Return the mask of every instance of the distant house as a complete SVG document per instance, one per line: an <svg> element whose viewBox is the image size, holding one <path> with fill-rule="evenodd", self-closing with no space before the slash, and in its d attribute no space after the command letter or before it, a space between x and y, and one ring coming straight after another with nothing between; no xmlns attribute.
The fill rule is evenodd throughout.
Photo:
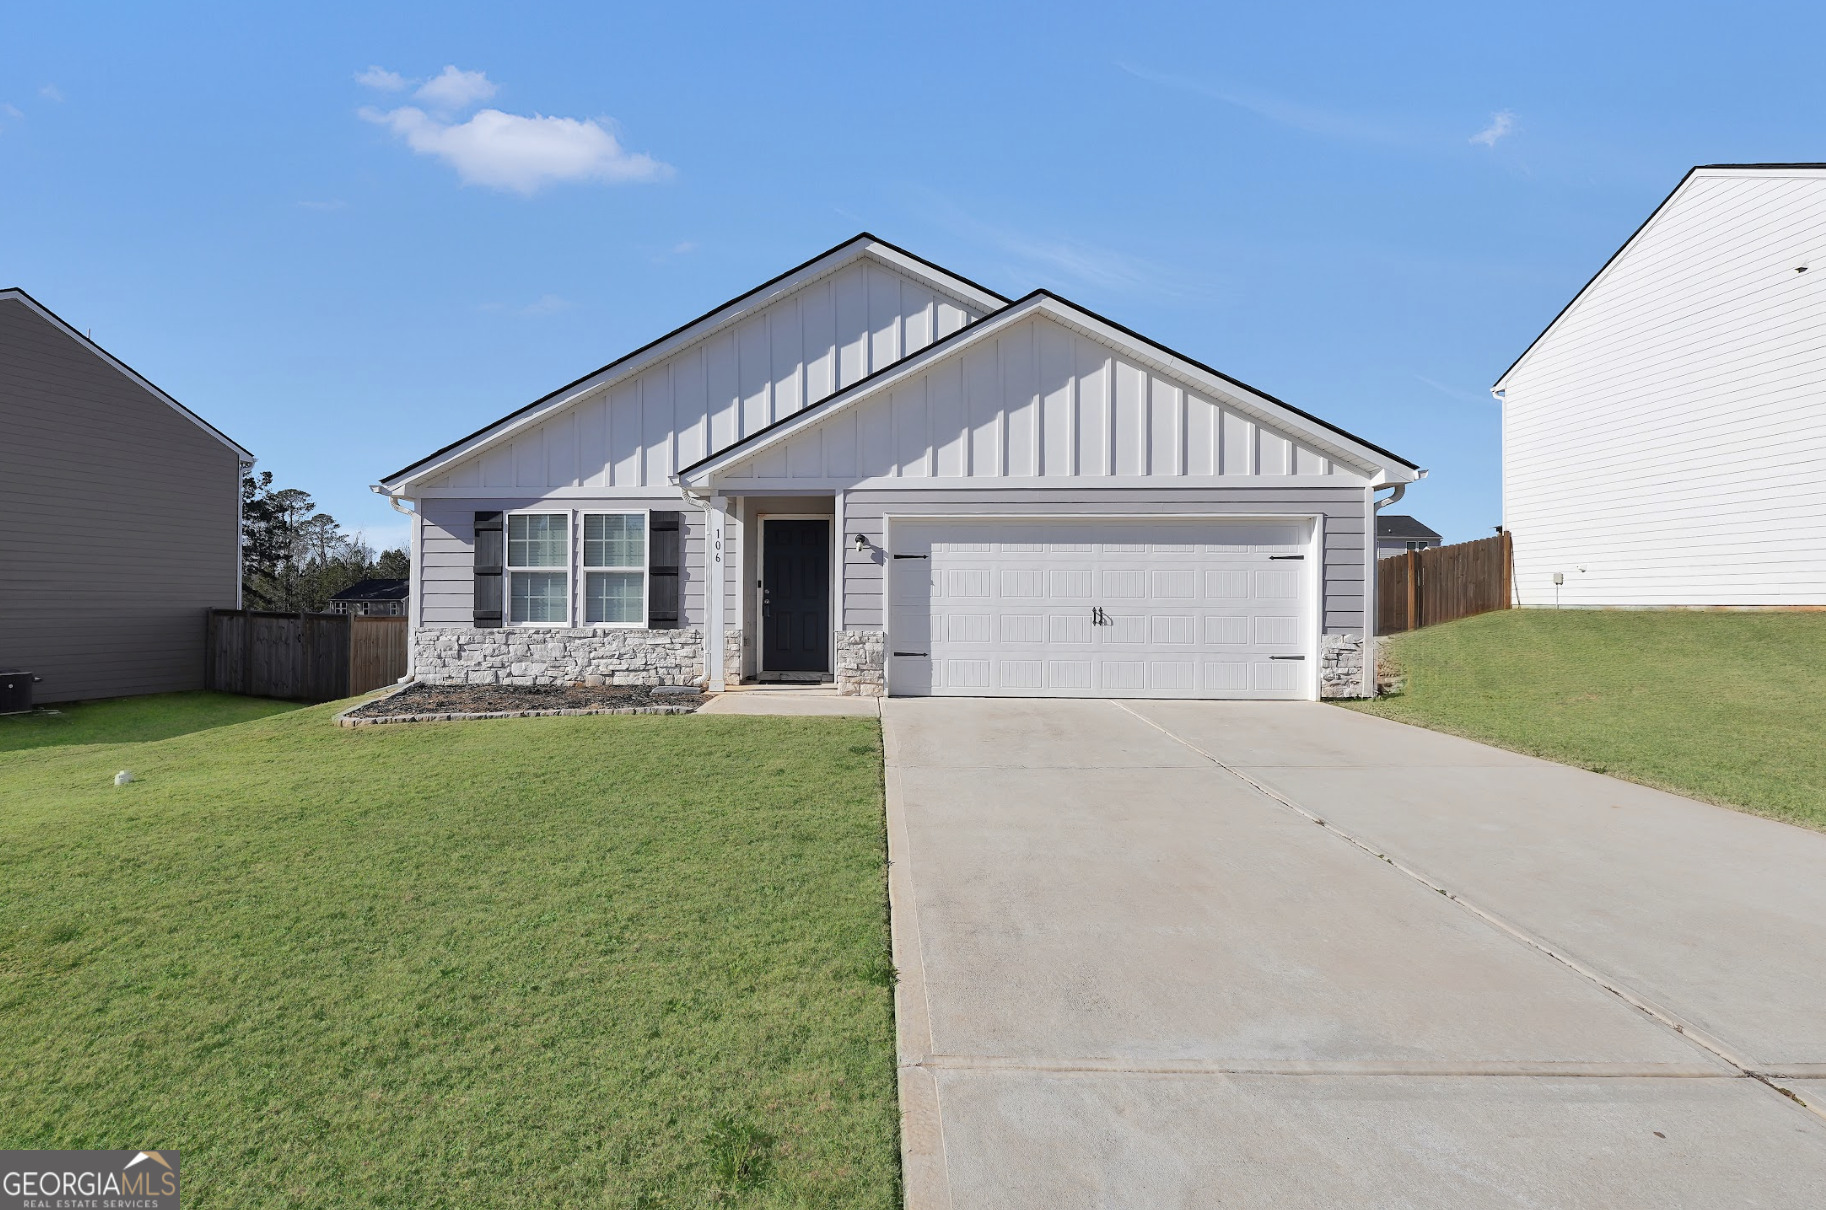
<svg viewBox="0 0 1826 1210"><path fill-rule="evenodd" d="M350 614L360 616L406 616L410 587L408 579L370 578L358 582L333 595L328 604L329 612Z"/></svg>
<svg viewBox="0 0 1826 1210"><path fill-rule="evenodd" d="M1522 605L1638 606L1826 606L1826 216L1826 164L1757 164L1696 166L1492 387L1502 402L1504 524L1513 533L1515 590Z"/></svg>
<svg viewBox="0 0 1826 1210"><path fill-rule="evenodd" d="M1439 546L1443 543L1440 535L1411 516L1401 515L1378 515L1376 519L1376 541L1378 558Z"/></svg>
<svg viewBox="0 0 1826 1210"><path fill-rule="evenodd" d="M240 604L240 479L254 456L56 316L20 289L0 289L0 667L18 667L41 677L36 700L54 702L202 688L205 609Z"/></svg>

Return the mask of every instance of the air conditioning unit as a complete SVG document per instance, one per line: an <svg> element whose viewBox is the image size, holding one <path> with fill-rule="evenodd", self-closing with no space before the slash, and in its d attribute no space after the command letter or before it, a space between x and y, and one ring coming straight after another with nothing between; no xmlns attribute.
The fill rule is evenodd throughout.
<svg viewBox="0 0 1826 1210"><path fill-rule="evenodd" d="M16 669L0 669L0 715L30 712L33 708L33 685L41 679L28 672Z"/></svg>

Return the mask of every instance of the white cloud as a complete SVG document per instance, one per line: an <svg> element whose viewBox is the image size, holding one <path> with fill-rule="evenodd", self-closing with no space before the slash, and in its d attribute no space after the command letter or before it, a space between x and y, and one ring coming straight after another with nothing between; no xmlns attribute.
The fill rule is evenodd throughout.
<svg viewBox="0 0 1826 1210"><path fill-rule="evenodd" d="M417 89L413 96L438 110L452 112L459 111L492 97L497 92L497 86L481 71L463 71L450 64L438 75Z"/></svg>
<svg viewBox="0 0 1826 1210"><path fill-rule="evenodd" d="M693 241L686 240L675 244L672 249L672 253L676 255L684 255L697 250L698 244Z"/></svg>
<svg viewBox="0 0 1826 1210"><path fill-rule="evenodd" d="M40 97L55 102L61 102L65 99L59 88L55 84L47 83L38 90Z"/></svg>
<svg viewBox="0 0 1826 1210"><path fill-rule="evenodd" d="M301 200L296 204L302 208L317 211L334 211L346 208L346 202L339 200Z"/></svg>
<svg viewBox="0 0 1826 1210"><path fill-rule="evenodd" d="M1494 114L1488 126L1471 137L1468 142L1493 148L1498 141L1514 130L1514 115L1511 111L1503 110Z"/></svg>
<svg viewBox="0 0 1826 1210"><path fill-rule="evenodd" d="M354 77L357 82L367 87L385 91L399 91L407 87L408 81L398 73L387 70L374 64Z"/></svg>
<svg viewBox="0 0 1826 1210"><path fill-rule="evenodd" d="M571 305L568 300L553 294L545 294L535 302L520 309L520 314L531 317L540 317L557 313L566 309Z"/></svg>
<svg viewBox="0 0 1826 1210"><path fill-rule="evenodd" d="M21 119L25 116L22 111L10 103L0 104L0 114L10 118Z"/></svg>
<svg viewBox="0 0 1826 1210"><path fill-rule="evenodd" d="M673 168L647 155L626 151L611 131L595 121L538 115L522 116L487 108L458 124L434 117L418 107L407 106L388 111L363 108L359 116L389 128L419 154L436 156L452 166L464 182L531 195L553 182L594 180L612 183L653 182L671 177Z"/></svg>

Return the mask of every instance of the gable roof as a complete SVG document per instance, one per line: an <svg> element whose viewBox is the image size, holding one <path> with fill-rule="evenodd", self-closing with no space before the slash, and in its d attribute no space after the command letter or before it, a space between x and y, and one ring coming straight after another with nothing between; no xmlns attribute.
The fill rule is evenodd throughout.
<svg viewBox="0 0 1826 1210"><path fill-rule="evenodd" d="M1691 168L1643 221L1560 310L1512 363L1502 373L1490 389L1494 392L1502 390L1504 382L1527 357L1553 332L1580 301L1611 269L1697 176L1705 174L1741 174L1761 172L1800 171L1826 171L1826 162L1793 162L1789 163L1755 163L1698 165Z"/></svg>
<svg viewBox="0 0 1826 1210"><path fill-rule="evenodd" d="M680 470L677 481L703 480L716 471L736 461L750 457L907 376L921 372L936 361L988 338L1028 317L1042 312L1099 340L1195 382L1202 380L1227 400L1257 412L1319 446L1379 470L1403 468L1411 474L1396 473L1394 479L1405 482L1420 476L1417 464L1047 290L1040 288L977 322L963 328L817 402L760 430Z"/></svg>
<svg viewBox="0 0 1826 1210"><path fill-rule="evenodd" d="M1385 538L1407 540L1439 540L1442 536L1410 515L1390 515L1378 514L1376 518L1376 535L1378 539Z"/></svg>
<svg viewBox="0 0 1826 1210"><path fill-rule="evenodd" d="M256 456L231 439L68 323L21 288L0 288L0 300L8 300L20 303L127 378L235 452L243 460L252 464Z"/></svg>
<svg viewBox="0 0 1826 1210"><path fill-rule="evenodd" d="M457 458L468 455L497 436L569 401L573 396L637 374L651 364L744 317L770 301L867 255L918 279L937 290L991 312L1009 304L1008 298L864 231L683 324L669 332L411 464L380 479L381 488L398 487L405 479L420 477Z"/></svg>

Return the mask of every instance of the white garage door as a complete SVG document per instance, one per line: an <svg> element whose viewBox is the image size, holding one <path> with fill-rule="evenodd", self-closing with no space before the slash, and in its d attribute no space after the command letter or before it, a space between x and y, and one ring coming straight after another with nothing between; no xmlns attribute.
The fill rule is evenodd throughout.
<svg viewBox="0 0 1826 1210"><path fill-rule="evenodd" d="M1306 522L1113 521L893 522L890 536L889 615L890 690L894 695L1299 698L1311 697L1314 580Z"/></svg>

